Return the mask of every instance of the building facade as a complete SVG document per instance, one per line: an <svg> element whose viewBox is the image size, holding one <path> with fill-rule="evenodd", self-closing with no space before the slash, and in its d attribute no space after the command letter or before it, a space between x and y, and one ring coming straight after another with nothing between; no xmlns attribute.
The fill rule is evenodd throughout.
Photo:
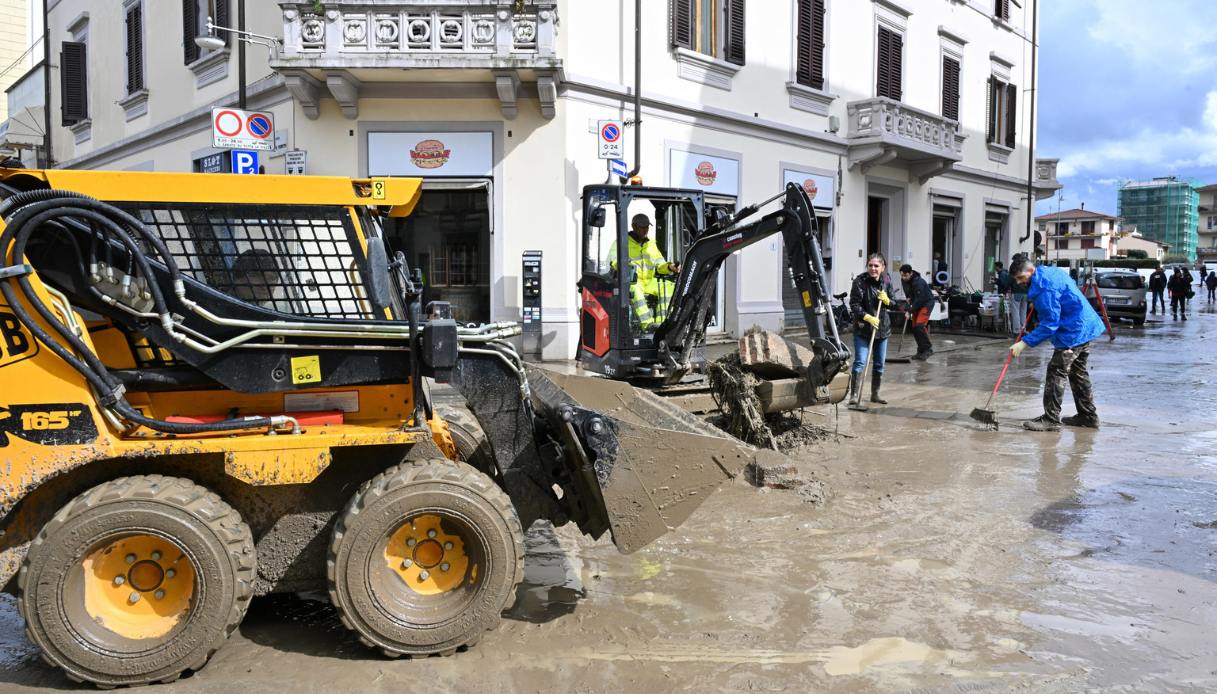
<svg viewBox="0 0 1217 694"><path fill-rule="evenodd" d="M248 28L276 39L269 48L247 47L247 106L273 114L277 150L261 160L267 173L283 173L287 149L306 152L306 174L424 177L424 195L415 215L387 229L388 238L422 268L434 298L452 301L463 320L520 320L520 256L529 249L543 251L544 356L573 357L579 336L581 187L608 180L605 162L596 157L596 121L624 118L627 160L646 184L701 189L710 204L732 209L769 197L792 181L814 195L834 292L845 291L871 251L927 271L934 252L943 255L954 284L978 288L996 260L1032 250L1027 179L1031 172L1035 199L1055 191L1055 160L1030 161L1032 4L992 0L692 0L645 2L641 19L641 124L634 112L635 3L592 3L570 0L338 2L248 3ZM51 52L67 75L51 91L54 158L63 167L198 171L211 155L211 108L236 105L238 86L234 42L214 51L193 47L209 16L224 27L235 22L231 0L127 1L99 7L85 0L50 0ZM754 325L777 329L801 321L778 237L737 252L720 274L714 330L735 335Z"/></svg>
<svg viewBox="0 0 1217 694"><path fill-rule="evenodd" d="M1131 182L1122 186L1119 192L1119 217L1128 225L1134 227L1146 238L1170 245L1172 256L1185 257L1189 263L1197 259L1197 240L1200 196L1195 184L1170 176L1155 178L1149 181Z"/></svg>
<svg viewBox="0 0 1217 694"><path fill-rule="evenodd" d="M1070 261L1108 259L1117 255L1117 244L1120 236L1118 220L1114 217L1100 212L1088 211L1083 208L1068 210L1036 217L1037 228L1046 242L1045 259L1050 262L1064 260Z"/></svg>
<svg viewBox="0 0 1217 694"><path fill-rule="evenodd" d="M5 93L0 103L0 157L15 157L30 166L38 164L46 126L45 101L45 84L42 67L44 55L43 32L43 12L41 0L0 0L0 89Z"/></svg>
<svg viewBox="0 0 1217 694"><path fill-rule="evenodd" d="M1217 261L1217 183L1196 188L1199 196L1198 211L1197 246L1197 256L1198 260L1212 263Z"/></svg>

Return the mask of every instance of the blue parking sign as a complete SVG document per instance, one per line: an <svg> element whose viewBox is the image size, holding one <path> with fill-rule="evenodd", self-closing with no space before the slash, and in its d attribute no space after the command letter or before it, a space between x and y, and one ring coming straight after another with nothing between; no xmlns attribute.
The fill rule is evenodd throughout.
<svg viewBox="0 0 1217 694"><path fill-rule="evenodd" d="M231 172L237 174L257 174L259 170L259 161L258 152L249 150L233 150L230 152L231 158Z"/></svg>

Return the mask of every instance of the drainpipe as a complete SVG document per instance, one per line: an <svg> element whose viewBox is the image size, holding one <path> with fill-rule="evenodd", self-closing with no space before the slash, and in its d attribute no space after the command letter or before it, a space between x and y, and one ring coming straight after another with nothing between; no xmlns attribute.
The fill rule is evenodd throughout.
<svg viewBox="0 0 1217 694"><path fill-rule="evenodd" d="M633 169L629 172L627 179L633 178L639 174L641 167L642 136L641 97L642 62L642 0L635 0L635 76L634 91L635 161Z"/></svg>
<svg viewBox="0 0 1217 694"><path fill-rule="evenodd" d="M44 45L43 65L44 85L44 107L43 168L53 168L52 138L51 79L49 16L48 4L47 0L42 0L42 16L44 25L42 37Z"/></svg>
<svg viewBox="0 0 1217 694"><path fill-rule="evenodd" d="M1031 6L1033 15L1032 34L1031 79L1030 124L1030 133L1028 157L1027 189L1028 207L1026 214L1026 235L1019 240L1020 244L1026 242L1032 235L1032 224L1034 201L1034 174L1035 164L1034 151L1036 112L1037 79L1036 60L1038 49L1038 0L1032 0Z"/></svg>

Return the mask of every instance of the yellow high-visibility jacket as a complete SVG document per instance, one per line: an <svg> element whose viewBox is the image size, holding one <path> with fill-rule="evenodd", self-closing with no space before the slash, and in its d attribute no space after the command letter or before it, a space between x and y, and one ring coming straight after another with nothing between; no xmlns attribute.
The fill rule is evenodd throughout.
<svg viewBox="0 0 1217 694"><path fill-rule="evenodd" d="M628 246L629 262L636 272L637 280L645 294L658 294L658 282L655 275L668 275L672 273L671 263L667 261L659 250L655 240L650 238L641 244L635 240L633 236L628 236ZM617 245L614 241L609 250L610 265L614 270L617 266Z"/></svg>

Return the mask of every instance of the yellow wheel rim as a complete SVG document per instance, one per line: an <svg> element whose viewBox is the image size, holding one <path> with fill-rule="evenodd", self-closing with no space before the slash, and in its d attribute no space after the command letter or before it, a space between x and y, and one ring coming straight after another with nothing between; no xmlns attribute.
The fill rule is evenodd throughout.
<svg viewBox="0 0 1217 694"><path fill-rule="evenodd" d="M185 618L190 610L195 586L195 571L190 561L175 543L158 536L139 534L108 542L83 559L85 609L91 619L102 627L125 638L137 640L163 637Z"/></svg>
<svg viewBox="0 0 1217 694"><path fill-rule="evenodd" d="M409 589L420 595L434 595L448 592L464 584L467 576L470 586L476 579L477 565L470 570L469 558L465 552L464 542L460 536L445 531L438 515L427 514L418 516L406 522L390 536L384 550L384 557L387 567L396 574Z"/></svg>

